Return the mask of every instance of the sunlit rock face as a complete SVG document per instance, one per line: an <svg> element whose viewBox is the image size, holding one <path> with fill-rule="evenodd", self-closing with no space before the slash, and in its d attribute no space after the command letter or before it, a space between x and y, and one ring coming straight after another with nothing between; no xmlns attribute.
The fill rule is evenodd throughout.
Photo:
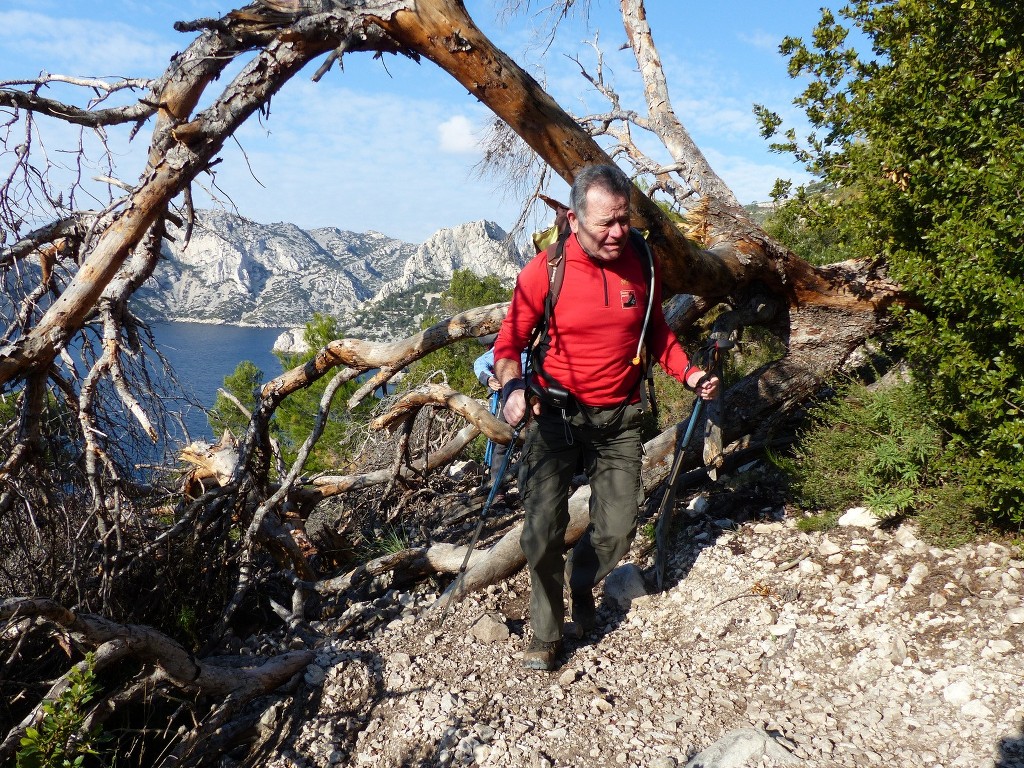
<svg viewBox="0 0 1024 768"><path fill-rule="evenodd" d="M333 315L343 323L347 315L399 294L421 291L428 293L446 287L455 269L468 269L481 276L494 275L510 286L524 262L524 255L507 241L506 233L492 222L478 221L438 231L419 247L376 232L355 233L334 228L304 230L290 223L261 224L224 211L198 211L190 241L182 248L183 232L171 230L172 242L165 241L162 263L138 296L142 314L151 319L279 327L303 326L317 312ZM375 329L380 336L387 329Z"/></svg>

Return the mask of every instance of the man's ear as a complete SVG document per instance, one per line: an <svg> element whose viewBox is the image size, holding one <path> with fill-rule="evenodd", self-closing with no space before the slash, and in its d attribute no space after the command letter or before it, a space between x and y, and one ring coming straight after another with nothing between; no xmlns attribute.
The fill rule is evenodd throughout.
<svg viewBox="0 0 1024 768"><path fill-rule="evenodd" d="M572 234L577 234L578 230L579 223L578 218L573 210L569 209L566 215Z"/></svg>

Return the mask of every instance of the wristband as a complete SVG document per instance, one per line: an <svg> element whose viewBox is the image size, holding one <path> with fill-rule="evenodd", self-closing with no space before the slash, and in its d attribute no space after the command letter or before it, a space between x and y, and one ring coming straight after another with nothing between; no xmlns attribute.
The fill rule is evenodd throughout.
<svg viewBox="0 0 1024 768"><path fill-rule="evenodd" d="M501 391L501 398L503 402L507 400L508 396L514 391L519 390L525 390L525 381L521 378L514 378L503 384Z"/></svg>

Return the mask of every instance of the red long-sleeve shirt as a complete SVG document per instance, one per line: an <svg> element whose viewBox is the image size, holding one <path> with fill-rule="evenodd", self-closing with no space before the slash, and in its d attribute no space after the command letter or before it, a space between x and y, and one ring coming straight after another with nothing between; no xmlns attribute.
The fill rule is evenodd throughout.
<svg viewBox="0 0 1024 768"><path fill-rule="evenodd" d="M642 331L650 285L645 282L645 270L630 244L620 257L610 262L598 262L588 258L572 234L565 243L565 272L560 294L552 314L550 332L551 344L543 365L546 372L566 388L583 404L596 407L610 407L639 400L640 366L633 364ZM544 301L548 291L548 271L543 251L525 266L518 278L509 311L494 345L494 359L519 359L521 350L529 343L533 328L543 319ZM660 302L655 300L649 323L648 350L669 374L682 381L689 365L688 357L665 321ZM661 296L660 273L655 263L655 297Z"/></svg>

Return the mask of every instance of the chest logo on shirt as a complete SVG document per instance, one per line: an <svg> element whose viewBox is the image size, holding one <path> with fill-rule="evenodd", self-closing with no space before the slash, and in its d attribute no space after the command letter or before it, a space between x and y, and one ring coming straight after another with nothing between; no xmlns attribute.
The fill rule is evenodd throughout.
<svg viewBox="0 0 1024 768"><path fill-rule="evenodd" d="M637 298L635 290L620 290L620 301L622 309L635 308L637 305Z"/></svg>

